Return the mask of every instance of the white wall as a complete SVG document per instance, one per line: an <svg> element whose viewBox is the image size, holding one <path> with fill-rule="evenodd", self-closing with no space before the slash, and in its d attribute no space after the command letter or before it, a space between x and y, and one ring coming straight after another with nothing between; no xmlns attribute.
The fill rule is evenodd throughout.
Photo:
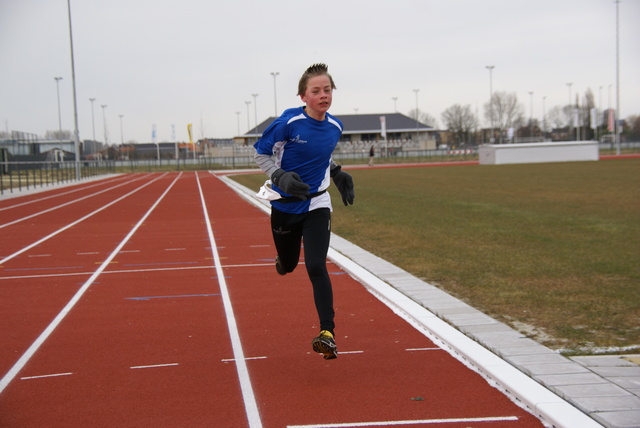
<svg viewBox="0 0 640 428"><path fill-rule="evenodd" d="M493 145L484 145L479 148L479 160L481 165L488 164L544 163L553 162L588 161L595 161L599 160L599 149L597 141L567 141L569 142L546 143L509 144Z"/></svg>

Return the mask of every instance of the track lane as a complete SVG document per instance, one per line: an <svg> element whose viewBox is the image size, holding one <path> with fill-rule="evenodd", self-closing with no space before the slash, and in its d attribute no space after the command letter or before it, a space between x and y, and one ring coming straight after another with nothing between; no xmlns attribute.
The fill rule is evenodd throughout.
<svg viewBox="0 0 640 428"><path fill-rule="evenodd" d="M20 374L0 396L0 426L34 426L46 421L48 426L90 425L95 426L247 426L234 357L221 303L215 295L219 290L201 213L195 216L195 175L186 173L128 242L56 330ZM294 273L281 278L273 269L274 253L266 214L248 205L213 176L200 176L225 278L236 315L243 351L255 393L263 426L325 426L329 423L388 422L413 420L408 426L420 426L417 421L442 420L434 426L542 426L538 421L420 334L334 265L329 264L335 290L340 358L328 362L311 352L310 339L318 332L310 287L302 264ZM517 421L478 422L472 419L480 417L518 417ZM119 222L131 221L124 203ZM59 247L66 244L56 236Z"/></svg>
<svg viewBox="0 0 640 428"><path fill-rule="evenodd" d="M69 375L14 381L0 398L0 414L11 414L6 426L40 425L43 421L54 420L48 426L90 425L95 426L187 425L192 426L208 426L211 420L229 420L243 413L235 366L221 361L232 353L213 267L201 209L194 211L195 176L181 179L115 258L109 274L103 274L34 357L25 371L25 378L51 373L73 373ZM29 402L38 398L39 412L28 407L20 412L20 403ZM60 394L50 395L51 388L59 384L63 389ZM170 270L161 270L163 265L173 266ZM70 410L68 403L76 403Z"/></svg>
<svg viewBox="0 0 640 428"><path fill-rule="evenodd" d="M338 360L326 361L312 352L310 344L318 329L311 289L303 264L290 275L278 276L273 266L275 251L271 245L268 217L256 208L244 209L245 215L240 216L237 207L244 202L229 189L220 189L219 184L211 181L212 188L209 193L228 202L211 209L220 252L227 264L254 264L249 268L239 269L225 268L233 302L237 307L237 317L246 355L258 358L247 362L265 426L308 425L334 423L351 424L386 421L460 419L460 426L469 426L464 420L480 417L516 417L517 421L493 421L491 426L540 427L541 423L491 386L396 315L352 278L330 264L334 288L339 356ZM248 251L247 246L249 242L263 245ZM269 266L258 266L266 260L270 260Z"/></svg>

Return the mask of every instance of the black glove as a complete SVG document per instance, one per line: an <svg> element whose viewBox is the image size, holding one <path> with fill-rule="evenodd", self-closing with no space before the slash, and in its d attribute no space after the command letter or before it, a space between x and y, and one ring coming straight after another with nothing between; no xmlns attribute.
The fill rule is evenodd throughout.
<svg viewBox="0 0 640 428"><path fill-rule="evenodd" d="M292 171L285 171L282 169L277 169L273 174L271 178L272 183L279 187L283 191L288 194L303 200L303 201L309 199L309 192L310 186L302 181L299 175Z"/></svg>
<svg viewBox="0 0 640 428"><path fill-rule="evenodd" d="M353 180L351 175L341 170L341 166L337 166L331 170L330 174L334 182L342 197L342 201L346 207L349 204L353 205L355 196Z"/></svg>

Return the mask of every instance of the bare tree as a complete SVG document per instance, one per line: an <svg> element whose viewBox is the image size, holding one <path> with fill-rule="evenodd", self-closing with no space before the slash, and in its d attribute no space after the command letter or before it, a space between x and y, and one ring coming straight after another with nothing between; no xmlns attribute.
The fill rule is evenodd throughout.
<svg viewBox="0 0 640 428"><path fill-rule="evenodd" d="M491 101L484 105L485 118L499 129L501 138L509 128L516 128L525 123L524 114L524 107L519 103L515 92L510 93L504 92L494 92Z"/></svg>
<svg viewBox="0 0 640 428"><path fill-rule="evenodd" d="M418 109L417 112L417 121L430 127L437 129L438 125L437 120L433 116ZM415 120L416 120L416 109L409 110L408 116Z"/></svg>
<svg viewBox="0 0 640 428"><path fill-rule="evenodd" d="M67 130L48 130L45 134L45 139L52 140L70 140L72 139L72 135L71 131Z"/></svg>
<svg viewBox="0 0 640 428"><path fill-rule="evenodd" d="M449 131L454 133L456 142L457 144L469 142L471 134L477 126L478 122L477 118L473 112L470 105L463 106L456 104L445 110L442 114L442 119L446 127Z"/></svg>

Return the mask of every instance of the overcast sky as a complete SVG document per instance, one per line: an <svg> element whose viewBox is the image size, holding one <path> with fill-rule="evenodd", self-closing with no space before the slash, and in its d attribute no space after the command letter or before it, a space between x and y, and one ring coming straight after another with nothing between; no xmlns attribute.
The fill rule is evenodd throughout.
<svg viewBox="0 0 640 428"><path fill-rule="evenodd" d="M489 98L489 65L493 65L493 91L515 92L529 117L532 91L534 118L542 117L544 95L546 110L569 102L569 81L573 97L591 88L598 102L602 92L602 107L615 106L616 60L616 6L613 0L372 0L71 0L80 139L93 139L91 98L95 98L95 139L104 141L103 111L106 117L108 143L121 143L121 116L124 141L151 142L153 126L157 128L157 141L172 141L172 126L177 140L187 141L187 123L193 123L193 137L230 138L255 126L256 107L258 123L275 114L273 71L279 73L276 79L278 112L303 104L296 95L299 76L313 62L327 62L337 86L331 114L378 114L398 112L406 114L417 106L414 89L418 89L418 108L436 118L442 127L441 113L453 104L471 105L484 122L483 107ZM0 0L0 129L28 132L43 136L47 130L59 129L55 76L59 78L62 129L74 130L67 0ZM640 0L622 0L620 7L621 109L623 117L640 113Z"/></svg>

